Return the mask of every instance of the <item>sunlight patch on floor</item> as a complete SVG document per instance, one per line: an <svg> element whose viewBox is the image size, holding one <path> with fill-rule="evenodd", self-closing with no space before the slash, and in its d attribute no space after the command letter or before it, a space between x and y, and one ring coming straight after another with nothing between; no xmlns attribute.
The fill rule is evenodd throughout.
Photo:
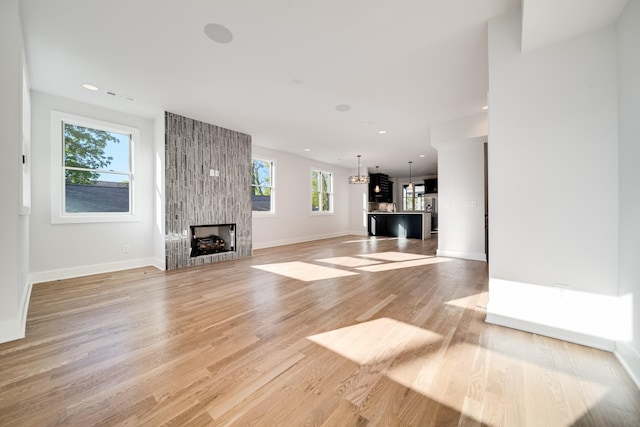
<svg viewBox="0 0 640 427"><path fill-rule="evenodd" d="M380 318L350 326L307 337L311 341L356 363L362 367L370 366L370 370L358 371L366 374L363 380L356 384L358 390L347 390L346 394L352 402L360 402L361 396L367 396L383 376L420 394L476 420L490 423L496 420L496 414L504 410L504 397L491 391L509 388L511 382L524 382L527 395L535 395L536 399L527 399L525 395L512 397L516 400L517 413L504 414L497 417L509 425L520 422L524 419L540 421L539 425L572 425L583 420L590 408L598 406L610 391L610 386L580 377L544 357L540 355L523 356L468 343L448 344L449 337L389 318ZM560 403L546 407L541 413L540 401ZM451 301L463 305L474 296ZM585 392L575 393L577 383ZM458 371L456 375L442 375L452 370ZM469 383L470 376L475 379Z"/></svg>
<svg viewBox="0 0 640 427"><path fill-rule="evenodd" d="M519 405L521 419L538 419L540 425L573 425L602 400L610 390L609 386L581 378L552 366L548 367L535 363L520 360L513 356L475 345L460 343L449 349L445 354L429 354L414 358L387 370L385 374L388 378L416 392L478 420L489 421L494 414L483 411L499 410L503 403L495 399L491 389L509 387L508 382L504 384L506 372L511 368L524 365L524 369L511 372L520 372L521 378L511 378L510 381L525 381L528 393L535 395L536 399L525 399L525 396L514 396L514 399L520 399ZM456 385L449 376L441 377L439 373L449 369L450 360L469 360L471 365L462 368L460 382L466 384L468 375L478 377L466 389L464 399L460 400L460 393L445 393L446 389L457 390ZM547 407L544 412L540 412L540 400L563 402L555 407ZM568 393L563 390L572 390L578 381L588 393ZM517 422L522 420L511 420Z"/></svg>
<svg viewBox="0 0 640 427"><path fill-rule="evenodd" d="M488 292L483 292L452 300L445 302L445 304L453 306L464 309L469 309L473 310L479 307L486 309L486 302L488 299Z"/></svg>
<svg viewBox="0 0 640 427"><path fill-rule="evenodd" d="M398 238L396 237L386 237L388 238L380 237L368 237L370 238L365 238L353 240L349 240L347 241L341 242L342 244L353 243L357 243L372 242L381 241L398 240Z"/></svg>
<svg viewBox="0 0 640 427"><path fill-rule="evenodd" d="M346 271L328 267L319 266L303 262L299 262L290 262L269 264L252 266L254 268L285 276L291 278L307 282L319 280L356 275L360 273Z"/></svg>
<svg viewBox="0 0 640 427"><path fill-rule="evenodd" d="M452 261L448 258L435 258L431 257L429 258L412 260L410 261L405 261L382 264L367 266L363 267L359 267L358 270L370 272L378 272L406 268L421 266L446 262Z"/></svg>
<svg viewBox="0 0 640 427"><path fill-rule="evenodd" d="M357 255L360 257L364 257L373 259L377 260L388 261L396 262L427 258L431 258L431 256L416 254L397 252L379 252L381 253L365 254Z"/></svg>
<svg viewBox="0 0 640 427"><path fill-rule="evenodd" d="M315 261L331 264L337 265L345 267L351 267L351 268L364 266L376 264L380 264L382 262L380 261L369 260L365 259L352 257L335 257L331 258L319 259Z"/></svg>
<svg viewBox="0 0 640 427"><path fill-rule="evenodd" d="M442 340L442 336L438 334L412 325L388 318L380 318L373 320L307 337L310 340L360 365L372 364L398 357L404 353L433 345Z"/></svg>

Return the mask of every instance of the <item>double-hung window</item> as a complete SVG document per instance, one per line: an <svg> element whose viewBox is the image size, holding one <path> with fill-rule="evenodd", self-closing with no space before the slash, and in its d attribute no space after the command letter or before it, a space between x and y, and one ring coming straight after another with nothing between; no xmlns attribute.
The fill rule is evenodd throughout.
<svg viewBox="0 0 640 427"><path fill-rule="evenodd" d="M423 184L415 185L411 188L407 185L403 185L403 210L408 211L424 211L424 197L425 187Z"/></svg>
<svg viewBox="0 0 640 427"><path fill-rule="evenodd" d="M134 172L133 163L134 143L139 140L139 131L133 128L58 112L52 112L52 223L79 222L110 222L135 220L134 211Z"/></svg>
<svg viewBox="0 0 640 427"><path fill-rule="evenodd" d="M311 176L311 209L312 213L333 213L333 174L330 172L314 169L312 169Z"/></svg>
<svg viewBox="0 0 640 427"><path fill-rule="evenodd" d="M255 158L252 162L252 185L251 189L252 209L253 212L268 213L275 213L275 188L274 184L275 168L275 162L270 160L260 159Z"/></svg>

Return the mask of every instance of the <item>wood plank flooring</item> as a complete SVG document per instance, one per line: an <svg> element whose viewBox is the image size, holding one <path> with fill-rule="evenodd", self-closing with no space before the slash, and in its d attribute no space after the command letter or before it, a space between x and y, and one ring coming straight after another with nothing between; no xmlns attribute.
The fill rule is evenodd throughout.
<svg viewBox="0 0 640 427"><path fill-rule="evenodd" d="M0 345L0 426L157 426L164 425L187 426L364 426L368 425L459 426L638 426L640 422L640 393L611 353L484 323L487 294L487 267L485 263L434 257L436 240L382 239L351 236L255 251L254 257L168 272L147 268L34 285L24 339Z"/></svg>

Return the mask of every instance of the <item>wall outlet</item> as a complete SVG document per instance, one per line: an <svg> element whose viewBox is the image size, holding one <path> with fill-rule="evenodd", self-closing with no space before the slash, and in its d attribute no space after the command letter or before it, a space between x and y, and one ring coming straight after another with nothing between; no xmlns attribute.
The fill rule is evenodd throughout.
<svg viewBox="0 0 640 427"><path fill-rule="evenodd" d="M129 253L130 249L129 245L127 244L123 244L122 247L122 252L125 253Z"/></svg>
<svg viewBox="0 0 640 427"><path fill-rule="evenodd" d="M569 285L565 284L554 283L553 286L557 292L557 296L558 300L565 303L569 301L570 292L570 288Z"/></svg>

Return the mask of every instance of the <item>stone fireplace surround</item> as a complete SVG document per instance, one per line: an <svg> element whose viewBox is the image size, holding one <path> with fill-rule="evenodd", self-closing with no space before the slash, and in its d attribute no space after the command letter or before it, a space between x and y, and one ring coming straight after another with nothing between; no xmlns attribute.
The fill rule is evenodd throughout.
<svg viewBox="0 0 640 427"><path fill-rule="evenodd" d="M165 244L166 266L168 270L250 256L252 252L250 181L251 173L251 136L171 113L165 112ZM235 224L235 250L200 256L192 257L192 238L191 225Z"/></svg>

